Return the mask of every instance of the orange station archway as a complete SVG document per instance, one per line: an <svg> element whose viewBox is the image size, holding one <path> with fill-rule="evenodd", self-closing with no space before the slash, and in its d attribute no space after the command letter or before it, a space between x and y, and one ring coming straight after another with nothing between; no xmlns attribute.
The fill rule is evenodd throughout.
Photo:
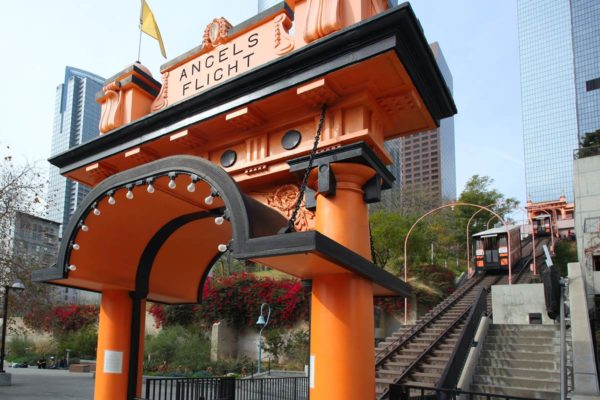
<svg viewBox="0 0 600 400"><path fill-rule="evenodd" d="M310 396L316 400L375 398L373 296L409 296L410 286L371 263L367 204L375 202L394 179L384 165L392 162L383 145L385 139L434 128L442 118L455 114L455 106L409 4L385 11L387 2L313 0L280 4L233 28L223 19L214 20L206 29L202 45L162 66L162 84L153 79L148 69L137 63L109 79L98 100L102 105L101 136L49 160L67 177L93 187L65 229L57 264L33 275L38 281L102 292L95 396L97 400L130 399L140 395L144 308L146 300L175 304L197 303L207 274L226 246L236 258L253 260L303 279L312 279ZM303 201L291 232L286 229L299 199ZM307 170L307 190L297 189Z"/></svg>

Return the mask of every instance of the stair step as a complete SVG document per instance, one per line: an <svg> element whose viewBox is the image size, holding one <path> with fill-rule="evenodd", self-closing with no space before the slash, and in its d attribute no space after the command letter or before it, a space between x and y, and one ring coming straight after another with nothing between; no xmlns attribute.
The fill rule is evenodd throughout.
<svg viewBox="0 0 600 400"><path fill-rule="evenodd" d="M512 377L523 378L540 379L558 381L560 380L560 376L559 371L538 369L510 368L495 367L477 366L475 374L493 376Z"/></svg>
<svg viewBox="0 0 600 400"><path fill-rule="evenodd" d="M542 352L534 353L530 352L508 351L492 351L484 349L481 354L481 358L488 358L508 360L515 360L548 361L554 361L558 358L558 354L554 353L549 353Z"/></svg>
<svg viewBox="0 0 600 400"><path fill-rule="evenodd" d="M551 345L543 345L535 344L537 345L527 344L505 344L491 343L486 341L484 346L484 350L489 351L512 352L540 353L560 353L560 347Z"/></svg>
<svg viewBox="0 0 600 400"><path fill-rule="evenodd" d="M532 390L538 390L554 392L560 392L560 382L552 380L545 380L526 378L496 376L474 375L472 383L477 384L499 386L510 388L526 388Z"/></svg>
<svg viewBox="0 0 600 400"><path fill-rule="evenodd" d="M550 361L529 360L529 359L524 360L514 359L486 358L480 358L479 366L488 367L504 368L527 369L534 369L552 372L559 370L560 364L558 360Z"/></svg>
<svg viewBox="0 0 600 400"><path fill-rule="evenodd" d="M495 336L487 336L484 343L501 344L512 344L535 345L560 345L560 337L534 337L528 336L524 337L516 336L497 335Z"/></svg>
<svg viewBox="0 0 600 400"><path fill-rule="evenodd" d="M532 399L553 400L560 400L560 393L543 391L541 390L532 390L525 388L507 388L499 386L489 385L483 385L477 384L475 385L471 385L471 391L494 394L504 395L508 396L523 397Z"/></svg>

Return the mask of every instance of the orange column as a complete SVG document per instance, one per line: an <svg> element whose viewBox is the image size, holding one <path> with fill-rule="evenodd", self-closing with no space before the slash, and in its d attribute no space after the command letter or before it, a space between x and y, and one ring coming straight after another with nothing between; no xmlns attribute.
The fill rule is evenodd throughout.
<svg viewBox="0 0 600 400"><path fill-rule="evenodd" d="M324 275L314 276L312 284L311 322L311 363L310 400L362 400L375 398L374 327L373 291L371 282L353 274ZM371 260L368 215L368 209L363 200L362 186L375 175L372 169L362 165L341 163L331 165L336 179L336 194L329 197L317 195L316 229L330 238L351 249L366 258Z"/></svg>
<svg viewBox="0 0 600 400"><path fill-rule="evenodd" d="M141 392L142 361L145 313L145 301L131 299L130 292L123 290L107 290L102 293L98 338L96 376L94 400L130 400L134 395L139 396ZM135 362L130 363L130 358L135 350L131 348L132 342L132 333L136 338L139 344L137 357ZM137 368L134 372L134 388L129 388L130 382L130 364ZM133 392L128 394L128 389Z"/></svg>

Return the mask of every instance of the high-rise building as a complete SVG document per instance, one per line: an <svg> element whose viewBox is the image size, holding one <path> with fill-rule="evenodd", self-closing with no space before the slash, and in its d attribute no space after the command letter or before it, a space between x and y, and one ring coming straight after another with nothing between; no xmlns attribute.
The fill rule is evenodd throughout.
<svg viewBox="0 0 600 400"><path fill-rule="evenodd" d="M440 121L440 127L429 131L412 134L401 138L401 164L402 202L405 206L426 210L439 205L444 201L456 199L456 182L454 117L450 117ZM453 78L440 47L438 43L434 42L430 46L442 74L450 91L453 92Z"/></svg>
<svg viewBox="0 0 600 400"><path fill-rule="evenodd" d="M97 137L99 133L100 106L95 100L96 93L100 92L104 83L104 79L94 74L82 70L67 66L65 70L65 77L64 82L58 85L56 91L55 110L51 149L51 154L55 155ZM57 167L50 166L49 177L48 204L49 219L60 223L60 233L68 223L70 218L90 189L85 186L61 176ZM97 294L74 289L60 288L57 292L57 297L61 302L78 303L94 303L100 301Z"/></svg>
<svg viewBox="0 0 600 400"><path fill-rule="evenodd" d="M579 138L582 139L586 133L594 132L600 128L600 2L596 0L571 0L571 18L574 61L577 116Z"/></svg>
<svg viewBox="0 0 600 400"><path fill-rule="evenodd" d="M600 128L600 52L600 29L598 22L600 15L600 3L596 0L518 0L518 14L524 149L527 197L534 203L559 199L562 194L566 195L568 202L573 202L573 150L577 148L581 135Z"/></svg>
<svg viewBox="0 0 600 400"><path fill-rule="evenodd" d="M55 112L52 139L51 155L56 155L98 136L99 131L100 107L95 100L95 96L101 89L104 83L104 79L94 74L68 66L65 70L65 78L63 83L59 84L56 90ZM57 167L50 166L49 177L49 194L48 199L50 219L59 223L64 227L80 202L90 190L86 187L61 176Z"/></svg>
<svg viewBox="0 0 600 400"><path fill-rule="evenodd" d="M12 247L12 262L24 268L36 267L38 268L47 267L55 261L57 256L59 244L59 223L29 214L22 212L16 212L13 224Z"/></svg>

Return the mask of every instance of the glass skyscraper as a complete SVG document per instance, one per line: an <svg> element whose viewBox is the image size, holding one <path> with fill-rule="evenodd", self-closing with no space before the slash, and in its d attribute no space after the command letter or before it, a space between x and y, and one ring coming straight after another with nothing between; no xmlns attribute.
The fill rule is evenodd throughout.
<svg viewBox="0 0 600 400"><path fill-rule="evenodd" d="M94 74L82 70L67 66L65 70L65 81L57 86L56 93L55 110L51 149L51 155L58 154L98 136L99 132L100 106L95 100L96 93L100 91L104 83L104 79ZM61 176L57 167L50 166L49 177L49 219L61 223L61 232L80 202L90 190L86 187Z"/></svg>
<svg viewBox="0 0 600 400"><path fill-rule="evenodd" d="M574 58L575 80L578 129L580 140L587 133L600 129L600 0L571 0L572 37Z"/></svg>
<svg viewBox="0 0 600 400"><path fill-rule="evenodd" d="M573 201L572 176L573 152L578 146L580 134L597 129L600 116L599 101L600 91L589 91L590 81L600 76L599 2L595 0L518 0L519 39L525 167L527 197L534 202L557 200L564 193L569 202Z"/></svg>

